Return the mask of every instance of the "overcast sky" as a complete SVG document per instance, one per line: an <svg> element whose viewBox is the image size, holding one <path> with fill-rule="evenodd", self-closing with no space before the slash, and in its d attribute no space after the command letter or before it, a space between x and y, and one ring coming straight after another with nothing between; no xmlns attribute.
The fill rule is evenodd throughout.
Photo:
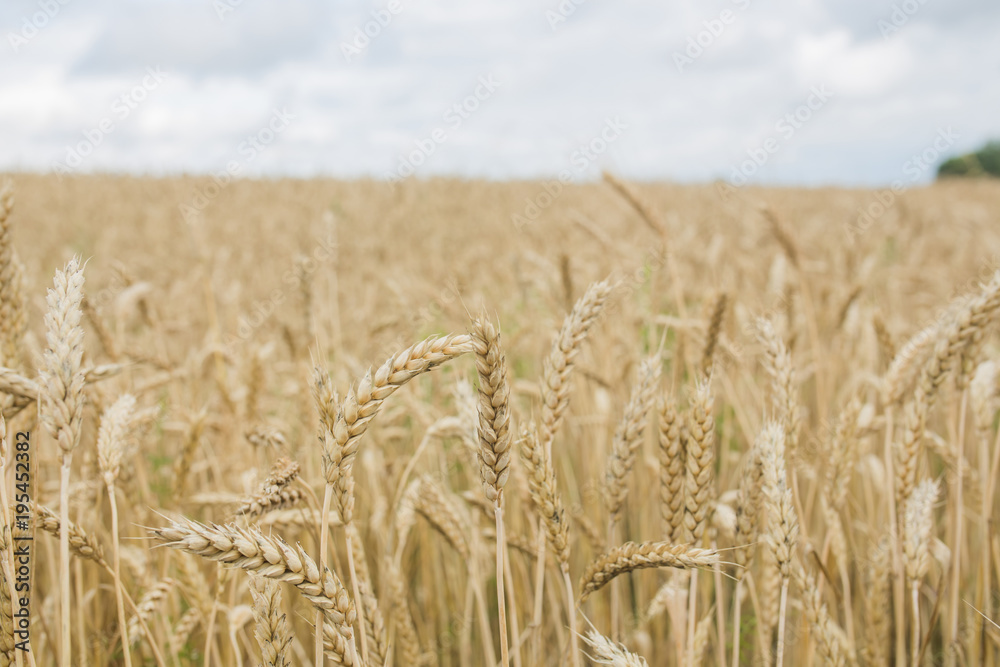
<svg viewBox="0 0 1000 667"><path fill-rule="evenodd" d="M934 171L911 158L972 150L1000 133L1000 4L994 0L724 0L655 3L635 0L507 0L503 2L258 0L5 0L0 6L0 169L165 173L233 171L241 175L353 176L404 174L526 179L564 172L579 180L609 169L632 179L695 181L747 178L760 183L874 185L931 180Z"/></svg>

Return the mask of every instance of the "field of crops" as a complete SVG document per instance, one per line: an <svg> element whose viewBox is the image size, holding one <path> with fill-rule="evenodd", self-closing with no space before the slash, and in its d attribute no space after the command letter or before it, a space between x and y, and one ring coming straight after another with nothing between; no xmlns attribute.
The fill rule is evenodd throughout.
<svg viewBox="0 0 1000 667"><path fill-rule="evenodd" d="M501 665L1000 665L1000 535L996 529L1000 390L1000 184L986 181L948 182L911 190L773 189L624 183L611 176L583 186L548 182L272 180L218 183L208 178L65 177L12 174L0 194L0 406L6 419L0 506L0 666Z"/></svg>

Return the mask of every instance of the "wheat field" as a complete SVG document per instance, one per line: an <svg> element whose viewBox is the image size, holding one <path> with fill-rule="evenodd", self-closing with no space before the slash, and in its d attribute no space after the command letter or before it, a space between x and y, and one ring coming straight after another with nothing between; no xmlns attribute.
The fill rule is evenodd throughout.
<svg viewBox="0 0 1000 667"><path fill-rule="evenodd" d="M1000 390L1000 184L988 181L945 182L912 190L780 189L628 183L615 179L556 188L543 182L241 180L219 186L208 178L9 175L0 183L0 405L5 419L0 523L0 665L368 665L653 665L1000 665L1000 535L996 529Z"/></svg>

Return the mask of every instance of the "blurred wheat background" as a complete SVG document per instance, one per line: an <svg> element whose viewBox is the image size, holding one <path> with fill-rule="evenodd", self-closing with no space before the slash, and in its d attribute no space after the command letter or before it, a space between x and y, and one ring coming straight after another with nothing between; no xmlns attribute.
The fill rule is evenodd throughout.
<svg viewBox="0 0 1000 667"><path fill-rule="evenodd" d="M1000 540L997 529L997 311L1000 306L1000 187L993 181L944 182L894 195L878 215L862 216L890 191L624 184L616 179L567 187L528 225L511 221L545 190L541 182L244 180L228 185L191 221L179 211L209 179L14 175L6 182L0 208L0 263L7 502L13 500L15 432L32 433L31 655L13 651L10 531L5 531L0 663L48 665L311 665L321 653L327 664L406 665L996 665L1000 649Z"/></svg>

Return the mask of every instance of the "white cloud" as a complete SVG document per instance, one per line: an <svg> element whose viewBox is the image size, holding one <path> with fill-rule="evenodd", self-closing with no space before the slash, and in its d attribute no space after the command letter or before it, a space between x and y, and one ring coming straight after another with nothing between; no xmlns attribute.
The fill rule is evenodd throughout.
<svg viewBox="0 0 1000 667"><path fill-rule="evenodd" d="M553 31L544 13L559 6L556 0L477 4L446 0L400 0L402 10L348 63L340 46L389 2L296 0L280 5L246 0L221 22L205 0L70 3L15 54L6 42L37 9L35 1L19 0L0 6L0 141L4 147L0 168L48 169L107 114L114 100L141 80L145 67L161 65L170 76L102 141L80 167L84 170L209 171L221 169L243 139L263 126L274 108L287 108L297 119L249 168L247 173L381 175L420 139L444 124L443 113L473 90L479 77L492 73L503 83L419 169L418 175L448 174L514 178L551 174L565 167L576 145L591 138L607 117L620 116L630 127L596 163L633 177L701 180L724 176L806 98L812 85L826 84L837 94L753 178L765 182L879 184L893 179L901 164L943 125L959 128L963 150L1000 133L995 113L1000 97L999 11L987 0L959 0L947 13L929 3L896 33L884 40L875 23L890 13L892 3L824 0L735 3L656 5L630 0L612 5L586 0ZM672 56L726 8L736 19L681 73Z"/></svg>

